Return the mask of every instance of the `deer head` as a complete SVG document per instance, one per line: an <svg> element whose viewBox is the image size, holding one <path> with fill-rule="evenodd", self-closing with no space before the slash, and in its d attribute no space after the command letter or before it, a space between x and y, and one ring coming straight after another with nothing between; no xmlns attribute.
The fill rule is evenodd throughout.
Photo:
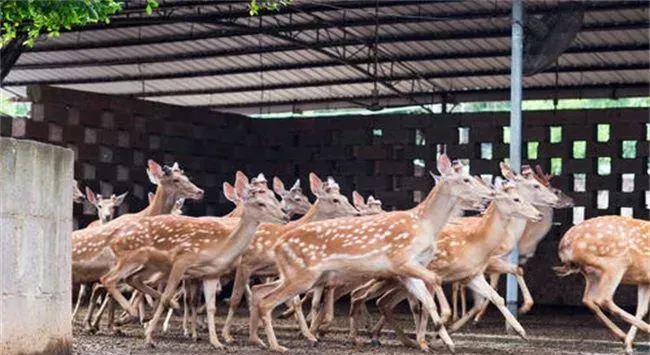
<svg viewBox="0 0 650 355"><path fill-rule="evenodd" d="M271 191L260 186L255 187L246 183L242 180L238 179L235 184L235 191L243 207L242 218L249 218L257 220L260 222L275 223L286 223L289 219L287 215L281 210L279 203Z"/></svg>
<svg viewBox="0 0 650 355"><path fill-rule="evenodd" d="M551 186L551 179L555 176L553 173L549 174L545 174L543 170L540 165L536 165L535 169L535 173L533 173L533 177L537 179L541 183L552 191L558 198L558 203L553 207L558 208L566 208L574 206L574 202L572 198L564 193L559 189L555 188Z"/></svg>
<svg viewBox="0 0 650 355"><path fill-rule="evenodd" d="M204 194L203 190L194 185L176 163L172 167L166 166L161 167L159 164L152 160L149 160L147 173L152 183L153 183L164 189L167 193L167 198L171 199L174 203L182 198L187 199L193 199L200 200Z"/></svg>
<svg viewBox="0 0 650 355"><path fill-rule="evenodd" d="M465 211L473 211L484 212L489 202L490 201L485 199L479 200L472 200L466 199L462 196L460 196L457 206L460 212ZM434 180L436 185L439 183L442 177L434 174L433 172L429 171L429 173ZM472 177L475 179L481 184L493 190L493 187L486 184L483 179L476 177ZM453 170L458 173L463 173L462 164L460 170L456 165Z"/></svg>
<svg viewBox="0 0 650 355"><path fill-rule="evenodd" d="M437 164L437 168L440 174L439 178L435 176L437 182L446 183L449 188L450 195L457 197L471 205L478 203L485 199L491 199L494 195L494 191L484 184L480 183L478 178L472 176L465 170L463 165L459 162L452 163L446 154L442 154L438 159Z"/></svg>
<svg viewBox="0 0 650 355"><path fill-rule="evenodd" d="M374 198L371 194L368 198L366 203L363 198L357 191L353 191L353 201L355 208L359 211L361 215L372 215L384 212L382 208L382 204L380 200Z"/></svg>
<svg viewBox="0 0 650 355"><path fill-rule="evenodd" d="M494 200L494 206L502 215L513 218L520 218L529 220L534 222L538 222L542 220L543 216L535 207L522 196L517 191L516 185L511 182L502 182L498 188Z"/></svg>
<svg viewBox="0 0 650 355"><path fill-rule="evenodd" d="M353 207L345 196L340 193L340 187L332 177L328 177L327 181L323 182L316 174L310 173L309 177L310 181L310 186L312 193L318 198L314 204L318 209L321 219L328 219L353 216L359 216L360 212Z"/></svg>
<svg viewBox="0 0 650 355"><path fill-rule="evenodd" d="M88 187L86 187L86 196L88 201L96 207L98 214L99 219L102 224L107 222L113 219L115 211L118 206L122 204L128 192L121 195L117 196L113 194L109 197L105 198L100 195L96 194Z"/></svg>
<svg viewBox="0 0 650 355"><path fill-rule="evenodd" d="M311 207L311 204L308 199L304 194L300 186L300 180L298 178L290 190L286 190L282 181L278 177L273 177L273 188L276 194L281 197L281 209L290 216L297 214L302 215L306 214Z"/></svg>
<svg viewBox="0 0 650 355"><path fill-rule="evenodd" d="M529 166L523 166L521 175L513 172L509 165L503 162L500 165L503 176L515 185L517 192L528 201L537 206L555 206L559 201L557 196L535 178L533 173Z"/></svg>
<svg viewBox="0 0 650 355"><path fill-rule="evenodd" d="M83 203L83 201L85 198L84 194L81 192L78 186L78 184L76 180L73 180L72 198L74 203Z"/></svg>

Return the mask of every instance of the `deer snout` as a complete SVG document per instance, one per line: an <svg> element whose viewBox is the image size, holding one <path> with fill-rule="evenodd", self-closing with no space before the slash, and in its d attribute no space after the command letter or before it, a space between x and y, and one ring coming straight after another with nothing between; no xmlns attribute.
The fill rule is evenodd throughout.
<svg viewBox="0 0 650 355"><path fill-rule="evenodd" d="M285 213L283 217L284 222L289 222L291 219L291 217L287 214Z"/></svg>
<svg viewBox="0 0 650 355"><path fill-rule="evenodd" d="M204 190L200 189L199 190L198 188L196 193L197 199L202 199L204 195Z"/></svg>
<svg viewBox="0 0 650 355"><path fill-rule="evenodd" d="M535 218L535 222L537 222L541 221L544 217L545 216L541 213L537 213L536 217Z"/></svg>

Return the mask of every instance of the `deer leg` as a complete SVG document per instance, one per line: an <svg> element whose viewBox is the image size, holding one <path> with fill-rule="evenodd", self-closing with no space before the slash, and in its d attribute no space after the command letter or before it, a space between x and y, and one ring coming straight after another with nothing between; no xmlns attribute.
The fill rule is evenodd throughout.
<svg viewBox="0 0 650 355"><path fill-rule="evenodd" d="M231 334L232 322L235 315L236 311L240 304L250 278L252 271L250 267L243 263L240 263L236 270L232 292L229 303L229 307L227 316L222 329L222 336L227 344L234 342L234 340Z"/></svg>
<svg viewBox="0 0 650 355"><path fill-rule="evenodd" d="M467 313L466 291L466 286L461 281L460 287L460 291L461 311L461 316Z"/></svg>
<svg viewBox="0 0 650 355"><path fill-rule="evenodd" d="M95 316L93 322L88 326L95 331L99 329L99 325L101 320L101 318L110 302L113 299L107 294L102 303Z"/></svg>
<svg viewBox="0 0 650 355"><path fill-rule="evenodd" d="M480 310L479 311L476 315L473 320L474 324L478 323L484 316L486 312L489 305L489 301L488 299L484 299L481 304ZM490 286L494 289L496 290L498 286L498 282L499 280L500 274L495 273L491 273L489 274L490 280ZM490 265L490 268L493 268L493 265Z"/></svg>
<svg viewBox="0 0 650 355"><path fill-rule="evenodd" d="M592 311L597 317L603 323L613 332L615 336L622 340L625 340L626 335L619 327L608 318L594 300L594 298L598 291L599 279L599 275L594 272L590 273L585 273L585 290L582 301L584 305Z"/></svg>
<svg viewBox="0 0 650 355"><path fill-rule="evenodd" d="M349 335L354 342L358 345L362 345L362 340L358 336L356 321L359 315L361 306L369 299L371 294L374 296L380 295L376 291L382 288L386 283L385 281L371 280L371 281L359 287L352 291L350 296L349 323Z"/></svg>
<svg viewBox="0 0 650 355"><path fill-rule="evenodd" d="M196 341L199 339L197 331L198 323L198 314L197 316L198 307L197 306L199 298L199 290L200 286L197 280L187 280L186 286L186 294L188 298L187 304L189 305L191 313L190 324L190 333L193 340ZM210 288L214 288L215 308L216 313L216 297L220 284L217 278L216 285L209 285ZM211 284L215 282L214 280L210 280Z"/></svg>
<svg viewBox="0 0 650 355"><path fill-rule="evenodd" d="M487 282L483 274L477 275L469 281L468 286L469 287L482 296L487 298L500 310L507 322L517 333L520 336L524 339L526 339L526 332L516 319L509 311L505 305L505 301Z"/></svg>
<svg viewBox="0 0 650 355"><path fill-rule="evenodd" d="M650 333L650 325L641 319L639 319L617 306L613 300L613 296L624 274L624 269L619 268L614 272L605 271L601 276L598 288L598 295L595 300L596 304L616 315L631 325L638 327L645 332Z"/></svg>
<svg viewBox="0 0 650 355"><path fill-rule="evenodd" d="M181 260L174 263L170 272L168 278L164 291L157 304L154 314L145 331L146 344L154 348L155 344L153 338L153 334L158 323L166 307L168 307L185 271L187 267L187 263Z"/></svg>
<svg viewBox="0 0 650 355"><path fill-rule="evenodd" d="M636 318L640 320L644 318L648 311L648 307L650 302L650 285L639 285L637 293L638 293L637 301ZM637 332L637 326L632 326L626 336L625 341L625 350L627 354L632 354L633 350L633 342Z"/></svg>
<svg viewBox="0 0 650 355"><path fill-rule="evenodd" d="M450 332L454 332L460 329L476 315L480 311L480 307L484 299L482 295L473 290L472 291L474 301L473 306L466 312L456 321L450 326Z"/></svg>
<svg viewBox="0 0 650 355"><path fill-rule="evenodd" d="M74 319L80 308L82 301L86 294L86 287L87 287L85 283L81 283L79 287L77 298L74 309L72 315L72 319L74 322Z"/></svg>
<svg viewBox="0 0 650 355"><path fill-rule="evenodd" d="M84 328L86 331L93 332L96 330L93 328L92 319L97 302L100 295L100 291L103 287L99 284L94 284L91 293L90 301L87 313L84 318L83 323L85 324Z"/></svg>
<svg viewBox="0 0 650 355"><path fill-rule="evenodd" d="M440 338L448 349L453 353L455 348L455 346L437 313L436 306L431 294L428 289L436 289L440 287L437 282L435 274L434 274L421 265L417 265L423 270L422 275L429 277L428 283L424 283L421 278L415 278L411 277L407 278L401 278L400 280L410 293L421 302L423 307L429 314L432 320L434 327L437 331ZM426 342L422 342L419 346L423 347L427 345ZM430 273L430 275L426 275L425 273Z"/></svg>
<svg viewBox="0 0 650 355"><path fill-rule="evenodd" d="M456 281L451 284L452 306L452 321L454 321L458 320L459 316L458 309L458 298L460 290L460 282Z"/></svg>
<svg viewBox="0 0 650 355"><path fill-rule="evenodd" d="M218 279L203 279L203 289L206 305L206 310L208 321L208 325L209 339L211 344L216 348L221 349L225 348L223 344L219 340L217 336L216 331L215 317L217 309L216 304L216 290L218 286Z"/></svg>
<svg viewBox="0 0 650 355"><path fill-rule="evenodd" d="M317 329L318 325L319 326L323 316L322 311L321 302L322 304L322 296L326 286L320 285L312 289L311 307L307 319L311 319L310 332L314 333ZM295 313L295 307L293 307L294 311Z"/></svg>
<svg viewBox="0 0 650 355"><path fill-rule="evenodd" d="M117 335L121 334L120 330L115 330L114 326L115 316L116 304L115 300L111 297L107 295L107 299L109 300L108 310L107 331L108 331Z"/></svg>
<svg viewBox="0 0 650 355"><path fill-rule="evenodd" d="M451 317L452 313L450 306L447 300L443 290L442 287L437 287L434 292L440 306L440 313L441 319L443 323L447 323Z"/></svg>
<svg viewBox="0 0 650 355"><path fill-rule="evenodd" d="M290 275L291 279L284 278L280 281L279 285L262 297L256 307L264 322L270 350L283 352L288 350L278 344L272 324L272 317L271 312L276 306L296 296L302 291L311 288L321 274L305 270L300 270L300 272L292 272ZM311 334L311 341L318 341ZM256 327L252 327L251 331L256 330ZM296 308L296 312L302 311ZM255 298L254 300L254 306L256 305Z"/></svg>
<svg viewBox="0 0 650 355"><path fill-rule="evenodd" d="M128 311L131 316L137 319L139 314L136 310L128 301L117 288L117 282L122 279L141 270L144 264L148 258L146 254L142 253L137 253L128 256L123 259L118 260L117 264L106 274L100 278L101 283L105 286L110 295L119 303L122 308Z"/></svg>
<svg viewBox="0 0 650 355"><path fill-rule="evenodd" d="M260 319L258 307L260 300L271 291L280 285L282 281L278 280L267 284L254 285L251 294L251 301L249 304L249 341L263 348L267 347L265 343L260 339L258 333L260 325Z"/></svg>

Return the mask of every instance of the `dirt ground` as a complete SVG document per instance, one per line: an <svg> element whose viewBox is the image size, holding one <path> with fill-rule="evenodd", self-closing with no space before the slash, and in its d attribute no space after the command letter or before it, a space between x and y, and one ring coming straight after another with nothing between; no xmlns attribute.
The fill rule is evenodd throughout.
<svg viewBox="0 0 650 355"><path fill-rule="evenodd" d="M520 321L527 332L529 338L527 342L515 336L509 336L505 331L503 318L493 308L480 324L466 328L459 333L452 334L457 354L515 354L520 355L537 354L562 355L585 354L623 354L623 347L588 311L578 308L563 308L535 307L530 314L520 317ZM265 354L269 352L247 343L247 311L242 307L236 320L236 343L228 347L227 351L216 351L207 341L207 330L201 330L199 342L184 338L181 326L181 317L175 315L168 334L157 333L157 347L152 349L145 346L142 326L130 325L121 328L123 336L109 334L103 329L93 335L86 334L77 320L74 330L74 353L81 355L142 355L146 354L173 355L199 355L220 353L243 354ZM382 335L382 345L378 347L367 344L356 349L347 336L346 306L342 303L337 309L337 316L330 332L321 337L320 342L316 347L309 347L308 343L301 335L292 318L288 320L275 319L276 331L280 343L290 349L289 354L317 354L322 355L337 354L421 354L418 350L408 349L397 342L392 331L386 330ZM637 354L650 354L648 335L641 333L637 338ZM404 311L399 316L401 324L410 332L413 328L412 317ZM219 335L227 306L220 303L217 327ZM449 354L440 342L435 342L431 351L435 354ZM371 308L373 319L377 320L377 312ZM261 338L267 341L262 330Z"/></svg>

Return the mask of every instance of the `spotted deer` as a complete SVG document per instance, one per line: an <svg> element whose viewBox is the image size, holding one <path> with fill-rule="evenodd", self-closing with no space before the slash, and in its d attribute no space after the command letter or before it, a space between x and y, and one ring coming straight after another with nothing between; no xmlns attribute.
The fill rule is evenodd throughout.
<svg viewBox="0 0 650 355"><path fill-rule="evenodd" d="M644 321L650 302L650 222L621 216L603 216L586 220L568 230L559 243L558 252L562 265L553 269L562 277L575 273L581 273L585 279L585 289L582 301L616 336L624 342L626 353L631 354L634 339L638 329L650 334L650 324ZM638 294L636 315L632 315L614 304L613 296L620 283L638 286ZM632 326L627 334L608 318L603 310L609 311Z"/></svg>
<svg viewBox="0 0 650 355"><path fill-rule="evenodd" d="M228 344L234 341L231 332L231 326L234 315L241 301L242 297L252 275L276 276L278 272L275 266L276 255L273 247L280 237L287 232L313 222L342 217L358 215L359 213L340 192L340 188L334 179L329 176L325 183L314 173L309 174L311 192L317 197L316 201L302 217L285 225L263 224L257 230L254 241L248 249L242 256L241 260L236 270L233 291L231 296L228 314L222 331L222 335Z"/></svg>
<svg viewBox="0 0 650 355"><path fill-rule="evenodd" d="M300 186L300 179L297 179L292 187L288 190L286 190L283 182L277 177L273 177L273 189L276 194L281 197L281 209L291 217L295 214L298 215L305 215L312 206L307 197L304 195Z"/></svg>
<svg viewBox="0 0 650 355"><path fill-rule="evenodd" d="M273 283L254 286L249 328L251 341L266 348L265 343L258 336L258 326L261 318L264 324L271 351L287 351L277 343L272 323L271 312L279 304L292 299L298 313L299 295L315 286L335 287L339 281L349 282L353 280L395 276L416 297L423 303L446 346L453 350L454 345L445 330L426 285L432 289L439 287L439 277L425 267L433 258L435 251L435 236L447 222L460 196L476 200L492 197L493 192L466 173L455 173L448 157L443 154L438 160L438 169L443 175L440 183L434 187L425 200L411 210L390 212L369 216L314 222L294 229L284 234L274 246L277 267L280 272L280 279ZM312 343L317 342L302 319L300 323L301 332Z"/></svg>
<svg viewBox="0 0 650 355"><path fill-rule="evenodd" d="M109 246L112 239L120 235L124 228L144 217L170 213L176 201L181 198L198 199L202 198L203 191L190 182L187 177L177 164L171 167L166 166L162 167L153 160L148 160L148 167L150 174L158 180L157 188L152 203L142 211L131 214L124 214L101 226L74 231L72 235L72 268L73 284L97 282L103 274L109 271L115 262L114 255ZM88 330L92 329L91 319L96 303L91 295L90 307L84 321Z"/></svg>
<svg viewBox="0 0 650 355"><path fill-rule="evenodd" d="M515 232L518 220L541 221L542 214L519 192L514 183L506 183L498 188L497 194L481 217L465 217L463 223L450 223L443 228L436 241L436 255L429 264L428 269L434 272L446 282L464 280L479 300L486 298L496 305L510 325L521 337L525 338L525 331L506 307L503 298L488 284L483 275L485 269L490 260L493 250L499 247L508 234ZM377 303L383 318L373 330L373 341L377 342L378 334L384 320L394 328L400 340L406 345L427 350L428 345L425 339L426 323L428 318L424 313L418 314L417 307L415 317L418 321L416 341L409 340L395 322L392 313L393 308L407 297L406 291L393 281L387 283L374 292L383 295ZM467 320L461 319L450 327L451 332L458 330ZM548 201L555 196L549 193L545 195L540 193L540 197ZM355 299L350 313L354 315L357 300ZM439 291L436 296L443 298Z"/></svg>
<svg viewBox="0 0 650 355"><path fill-rule="evenodd" d="M86 186L86 198L97 210L99 219L90 223L87 227L95 227L104 224L113 219L117 208L123 203L128 193L127 192L118 196L114 194L108 197L104 197L99 194L95 194L92 189Z"/></svg>
<svg viewBox="0 0 650 355"><path fill-rule="evenodd" d="M92 205L96 207L99 219L90 224L85 228L90 228L104 224L113 219L115 213L115 209L121 204L128 193L125 193L119 196L113 194L109 197L105 198L100 195L96 195L89 187L86 187L86 198ZM87 284L83 283L80 285L76 303L72 315L72 319L74 319L80 307L82 299L85 298L86 292ZM93 289L93 294L96 294L97 290Z"/></svg>
<svg viewBox="0 0 650 355"><path fill-rule="evenodd" d="M111 248L116 257L116 265L100 280L116 301L135 318L138 314L116 287L119 280L125 280L134 287L159 299L158 305L145 333L147 344L154 346L153 334L165 307L169 306L180 282L184 279L203 279L203 287L206 300L211 344L219 349L223 347L214 333L215 302L216 294L214 288L219 277L228 270L250 244L260 222L283 223L289 218L281 211L279 203L268 190L239 183L235 187L236 192L241 201L242 213L234 227L229 223L224 223L224 218L214 217L157 216L143 218L130 226L124 235L112 241ZM164 292L160 295L136 280L135 276L162 272L167 277Z"/></svg>
<svg viewBox="0 0 650 355"><path fill-rule="evenodd" d="M560 190L552 187L550 181L554 175L552 174L545 174L538 164L534 173L529 166L522 166L522 176L540 183L554 193L558 197L558 202L553 205L541 204L536 204L535 207L542 213L544 217L542 221L536 222L529 221L525 226L525 228L517 243L520 255L519 265L511 264L504 258L496 258L491 261L486 270L490 277L490 283L493 288L497 288L500 275L506 273L515 274L519 283L524 298L522 306L519 310L519 314L526 314L532 307L534 302L532 297L526 286L522 267L534 254L539 243L553 226L553 212L554 208L567 208L573 206L573 200L567 196ZM488 307L488 303L484 301L481 309L474 319L474 323L479 322ZM500 251L503 254L510 253L513 245L509 244L504 247L504 250Z"/></svg>
<svg viewBox="0 0 650 355"><path fill-rule="evenodd" d="M170 213L172 215L182 215L183 213L183 207L185 202L185 198L181 198L175 202L173 207ZM154 193L150 192L148 194L148 199L149 203L152 203L154 197Z"/></svg>
<svg viewBox="0 0 650 355"><path fill-rule="evenodd" d="M327 329L333 320L334 316L334 305L339 299L348 294L359 286L358 283L351 282L339 287L315 287L302 298L301 305L310 295L312 298L312 303L310 312L305 320L311 320L310 332L316 336L316 331L323 331ZM367 216L385 212L382 208L382 202L371 195L366 201L357 191L353 191L353 204L362 216ZM321 298L325 294L325 302L321 305ZM368 313L365 307L361 310Z"/></svg>

